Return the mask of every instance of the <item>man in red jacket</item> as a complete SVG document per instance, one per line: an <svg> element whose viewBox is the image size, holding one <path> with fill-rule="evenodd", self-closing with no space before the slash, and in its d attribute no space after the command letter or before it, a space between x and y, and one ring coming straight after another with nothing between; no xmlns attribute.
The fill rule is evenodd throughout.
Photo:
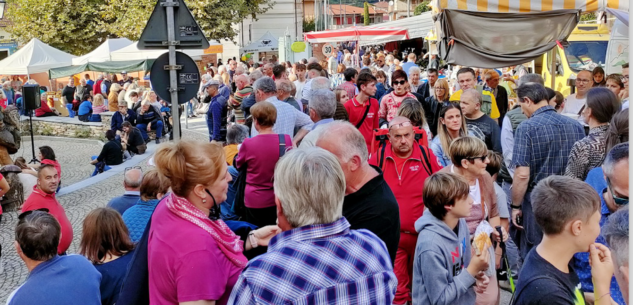
<svg viewBox="0 0 633 305"><path fill-rule="evenodd" d="M412 269L418 233L414 229L414 222L422 216L424 208L422 197L425 180L433 173L439 171L441 167L432 151L426 147L420 146L415 140L415 134L410 120L404 117L395 117L389 124L389 140L382 155L382 148L375 152L370 160L370 164L381 167L385 179L395 196L399 206L400 216L400 238L394 266L394 272L398 280L398 286L393 304L404 304L411 301Z"/></svg>
<svg viewBox="0 0 633 305"><path fill-rule="evenodd" d="M372 135L375 128L379 128L379 119L378 115L379 109L379 104L377 100L371 97L376 95L376 86L377 80L371 73L365 72L359 75L357 79L357 85L359 89L359 94L345 103L345 107L349 115L349 121L363 134L369 151L370 151Z"/></svg>

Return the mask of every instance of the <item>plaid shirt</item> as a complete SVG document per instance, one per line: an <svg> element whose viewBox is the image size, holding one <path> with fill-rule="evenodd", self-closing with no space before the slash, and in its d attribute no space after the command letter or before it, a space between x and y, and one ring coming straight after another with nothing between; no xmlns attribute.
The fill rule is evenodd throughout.
<svg viewBox="0 0 633 305"><path fill-rule="evenodd" d="M391 304L395 294L397 282L385 244L374 234L366 230L349 230L350 224L342 217L331 224L305 226L281 233L270 241L267 253L251 260L240 276L231 294L228 304Z"/></svg>
<svg viewBox="0 0 633 305"><path fill-rule="evenodd" d="M539 181L551 175L564 175L570 153L574 144L575 143L585 137L584 129L577 121L559 114L550 106L544 106L535 111L529 119L521 123L516 129L512 161L512 167L530 167L530 178L527 192L530 192Z"/></svg>
<svg viewBox="0 0 633 305"><path fill-rule="evenodd" d="M277 134L286 134L292 137L294 134L295 129L300 127L307 130L311 130L314 124L308 115L298 110L289 104L278 100L277 96L272 96L265 101L267 101L274 105L277 111L277 118L272 131ZM251 130L251 137L258 135L257 129L253 128Z"/></svg>

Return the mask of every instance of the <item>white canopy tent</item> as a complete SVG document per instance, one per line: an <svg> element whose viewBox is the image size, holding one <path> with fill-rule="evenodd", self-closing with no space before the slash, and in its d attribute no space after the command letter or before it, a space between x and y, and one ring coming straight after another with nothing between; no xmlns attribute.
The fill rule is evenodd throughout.
<svg viewBox="0 0 633 305"><path fill-rule="evenodd" d="M153 50L140 50L137 45L137 42L125 47L111 53L111 61L145 60L143 59L155 59L168 51L167 49ZM204 55L204 49L184 49L182 50L177 50L188 55L195 60L200 60L202 55ZM218 45L220 44L214 41L209 41L210 45Z"/></svg>
<svg viewBox="0 0 633 305"><path fill-rule="evenodd" d="M244 47L240 49L240 54L246 53L265 52L271 52L278 51L279 45L278 39L274 36L268 31L261 37L257 40Z"/></svg>
<svg viewBox="0 0 633 305"><path fill-rule="evenodd" d="M407 29L409 34L409 39L424 38L428 34L430 30L434 29L435 27L432 16L432 12L428 11L421 14L421 15L390 21L368 26L369 28L384 27L401 27ZM362 46L384 43L394 41L391 39L382 39L384 40L363 41L358 43Z"/></svg>
<svg viewBox="0 0 633 305"><path fill-rule="evenodd" d="M108 39L101 45L91 52L82 56L72 59L72 65L81 65L89 63L104 62L111 61L111 53L118 50L133 44L134 42L126 38L117 38L113 39Z"/></svg>
<svg viewBox="0 0 633 305"><path fill-rule="evenodd" d="M36 38L34 38L15 53L1 61L0 62L0 73L6 75L27 75L44 72L48 72L49 69L54 68L68 66L72 65L72 60L75 56L64 52L48 45Z"/></svg>

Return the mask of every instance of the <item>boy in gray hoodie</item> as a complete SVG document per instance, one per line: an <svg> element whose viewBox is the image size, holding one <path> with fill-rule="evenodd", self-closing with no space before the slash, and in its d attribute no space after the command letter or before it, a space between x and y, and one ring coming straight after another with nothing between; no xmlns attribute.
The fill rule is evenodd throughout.
<svg viewBox="0 0 633 305"><path fill-rule="evenodd" d="M412 297L413 305L431 304L470 305L475 304L476 295L474 288L476 283L480 289L486 286L483 273L488 267L489 255L486 248L480 254L471 258L471 249L469 231L464 218L469 216L473 201L469 193L469 187L468 182L458 175L450 173L436 173L426 180L423 192L423 201L426 208L421 218L416 221L415 228L419 234L416 247L413 271Z"/></svg>

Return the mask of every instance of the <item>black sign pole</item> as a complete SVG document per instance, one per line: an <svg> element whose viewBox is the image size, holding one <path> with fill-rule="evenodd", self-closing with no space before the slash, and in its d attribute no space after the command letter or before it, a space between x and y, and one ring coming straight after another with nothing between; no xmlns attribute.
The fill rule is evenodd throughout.
<svg viewBox="0 0 633 305"><path fill-rule="evenodd" d="M174 141L180 141L180 120L179 111L178 94L176 54L176 44L179 44L175 39L174 6L177 6L180 2L172 0L167 0L163 3L166 7L167 31L169 49L169 65L165 68L169 69L170 82L171 108L173 121L173 129L172 133Z"/></svg>

